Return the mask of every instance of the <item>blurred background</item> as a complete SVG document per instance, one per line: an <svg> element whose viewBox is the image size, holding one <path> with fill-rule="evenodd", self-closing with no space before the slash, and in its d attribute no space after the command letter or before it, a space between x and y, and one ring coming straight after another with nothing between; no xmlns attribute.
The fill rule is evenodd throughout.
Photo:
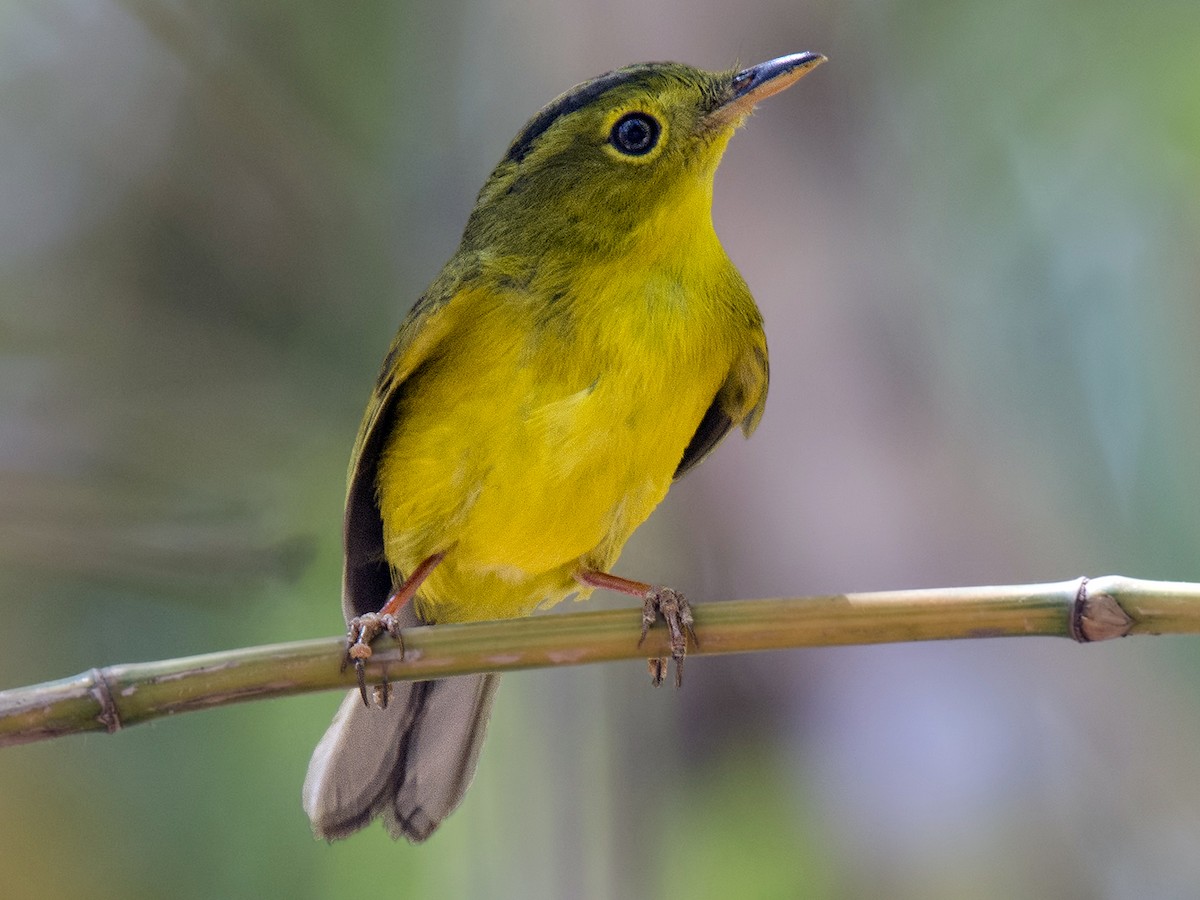
<svg viewBox="0 0 1200 900"><path fill-rule="evenodd" d="M812 0L327 2L311 0L5 0L0 10L0 688L73 675L89 667L339 633L340 510L348 452L377 367L398 321L453 250L478 188L526 118L569 85L628 61L668 58L719 69L805 49L827 53L831 62L764 107L732 144L717 179L715 224L765 312L772 355L772 400L752 442L733 438L670 496L629 546L618 571L682 588L697 600L1066 579L1083 574L1200 580L1200 252L1200 10L1192 0L1141 5L1115 0ZM426 846L393 845L378 826L332 847L312 839L298 799L308 757L340 698L330 693L220 709L130 729L0 750L0 882L10 897L755 897L1185 897L1200 885L1200 643L1144 638L1088 647L1047 639L806 650L692 662L684 691L652 690L639 663L506 676L475 784L462 807Z"/></svg>

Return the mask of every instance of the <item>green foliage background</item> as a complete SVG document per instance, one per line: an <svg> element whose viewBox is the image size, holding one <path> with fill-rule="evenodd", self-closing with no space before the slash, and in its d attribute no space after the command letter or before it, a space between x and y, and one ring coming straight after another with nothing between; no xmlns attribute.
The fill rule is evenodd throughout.
<svg viewBox="0 0 1200 900"><path fill-rule="evenodd" d="M0 687L56 678L96 665L337 633L340 509L347 452L374 373L397 321L451 252L479 186L525 118L570 84L628 61L669 57L716 68L811 48L832 61L762 110L732 145L717 182L716 225L768 317L773 383L766 419L751 444L734 440L679 487L625 553L621 571L681 587L698 600L939 585L1057 580L1085 573L1200 580L1200 263L1200 9L1193 0L781 2L316 2L312 0L6 0L0 17ZM1194 776L1200 724L1197 643L1163 638L1083 648L1047 640L803 651L692 663L684 692L652 691L636 665L509 676L475 784L463 807L427 846L393 845L378 828L331 847L312 840L298 802L306 760L338 700L331 694L211 711L107 736L82 737L0 751L0 893L14 897L783 897L1178 897L1200 884L1200 784Z"/></svg>

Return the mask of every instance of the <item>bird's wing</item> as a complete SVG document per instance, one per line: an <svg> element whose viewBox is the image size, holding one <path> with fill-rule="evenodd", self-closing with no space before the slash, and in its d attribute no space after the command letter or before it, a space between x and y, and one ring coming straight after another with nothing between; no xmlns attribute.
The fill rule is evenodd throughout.
<svg viewBox="0 0 1200 900"><path fill-rule="evenodd" d="M378 612L392 589L392 576L384 551L382 518L377 503L376 473L380 454L393 425L398 399L407 380L431 355L445 338L453 323L459 293L443 278L436 282L412 308L401 325L387 353L359 429L350 463L344 525L343 609L346 619L369 612Z"/></svg>
<svg viewBox="0 0 1200 900"><path fill-rule="evenodd" d="M764 411L768 386L769 372L765 339L759 332L758 340L746 348L735 361L726 379L718 390L687 447L674 473L674 479L678 480L707 456L735 425L739 425L747 438L754 431Z"/></svg>

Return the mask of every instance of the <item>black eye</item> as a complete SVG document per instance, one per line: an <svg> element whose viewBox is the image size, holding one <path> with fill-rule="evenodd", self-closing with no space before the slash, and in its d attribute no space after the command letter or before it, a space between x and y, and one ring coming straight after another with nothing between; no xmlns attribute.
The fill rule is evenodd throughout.
<svg viewBox="0 0 1200 900"><path fill-rule="evenodd" d="M644 155L654 148L659 138L661 127L655 118L645 113L636 112L625 115L615 123L610 134L610 142L617 150L628 155L637 156Z"/></svg>

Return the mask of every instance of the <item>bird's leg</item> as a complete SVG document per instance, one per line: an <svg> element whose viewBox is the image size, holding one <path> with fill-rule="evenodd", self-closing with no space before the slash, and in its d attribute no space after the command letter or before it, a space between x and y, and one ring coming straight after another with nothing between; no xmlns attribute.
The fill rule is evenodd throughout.
<svg viewBox="0 0 1200 900"><path fill-rule="evenodd" d="M643 602L642 626L638 646L643 643L651 626L661 617L667 626L672 659L675 663L675 683L678 688L681 684L688 637L697 648L699 643L693 628L694 621L688 601L682 594L670 588L660 587L594 570L581 570L575 575L578 581L587 586L606 589L641 598ZM653 682L656 686L662 683L667 667L667 658L651 658L648 662Z"/></svg>
<svg viewBox="0 0 1200 900"><path fill-rule="evenodd" d="M371 642L380 634L385 631L400 643L401 658L404 651L399 619L396 614L413 598L421 585L444 556L444 552L439 552L427 558L399 585L395 588L379 611L356 616L349 621L346 642L346 648L341 667L343 671L348 663L353 662L364 704L369 706L365 680L365 662L372 654ZM386 685L381 705L386 706Z"/></svg>

